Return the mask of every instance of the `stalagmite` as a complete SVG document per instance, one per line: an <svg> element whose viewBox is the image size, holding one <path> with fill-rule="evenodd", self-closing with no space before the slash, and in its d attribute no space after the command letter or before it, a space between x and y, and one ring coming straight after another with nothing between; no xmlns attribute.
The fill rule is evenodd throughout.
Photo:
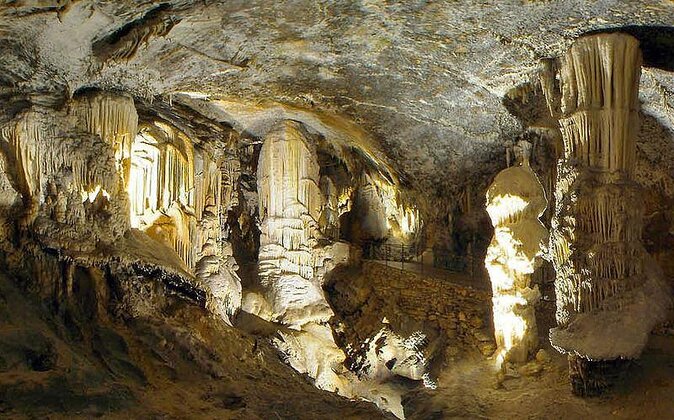
<svg viewBox="0 0 674 420"><path fill-rule="evenodd" d="M560 110L552 100L549 107L558 114L565 155L559 160L550 246L556 271L557 319L559 326L550 332L552 345L570 356L571 377L574 392L583 395L599 392L606 384L603 375L607 362L638 357L654 325L664 317L668 301L668 292L664 291L658 270L642 246L641 233L643 224L640 187L633 180L636 157L636 136L638 128L640 64L641 58L638 41L630 36L622 34L604 34L585 37L576 41L561 61L560 75L561 85Z"/></svg>
<svg viewBox="0 0 674 420"><path fill-rule="evenodd" d="M521 149L523 153L520 165L507 168L499 173L487 191L487 210L495 230L494 235L487 251L485 263L492 285L493 299L493 317L496 340L498 347L496 357L497 366L500 368L504 362L525 362L530 354L536 350L538 340L534 308L540 297L538 286L531 286L531 277L540 260L542 250L541 243L547 239L547 232L539 218L545 210L547 203L544 190L538 178L529 165L528 143L522 142Z"/></svg>

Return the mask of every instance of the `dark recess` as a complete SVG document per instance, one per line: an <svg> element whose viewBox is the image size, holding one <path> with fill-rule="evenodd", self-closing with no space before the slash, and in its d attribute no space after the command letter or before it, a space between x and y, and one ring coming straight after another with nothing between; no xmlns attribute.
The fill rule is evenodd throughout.
<svg viewBox="0 0 674 420"><path fill-rule="evenodd" d="M585 33L584 35L590 35L602 33L614 33L618 32L630 34L640 41L645 67L649 67L658 68L667 71L674 71L674 26L651 26L632 25L612 28L605 28Z"/></svg>

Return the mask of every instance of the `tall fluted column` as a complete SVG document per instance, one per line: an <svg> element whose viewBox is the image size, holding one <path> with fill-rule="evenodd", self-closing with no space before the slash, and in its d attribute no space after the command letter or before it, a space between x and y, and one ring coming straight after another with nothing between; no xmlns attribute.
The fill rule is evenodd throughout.
<svg viewBox="0 0 674 420"><path fill-rule="evenodd" d="M636 156L639 104L638 98L641 58L638 41L626 34L601 34L582 38L576 41L562 59L560 69L561 96L559 122L564 144L564 154L559 161L555 197L556 206L552 226L550 246L556 271L557 319L559 326L550 332L551 343L559 350L570 355L571 377L574 392L585 395L599 392L605 385L606 361L638 357L654 324L665 315L667 293L662 293L657 269L646 253L641 241L642 223L641 189L633 180Z"/></svg>
<svg viewBox="0 0 674 420"><path fill-rule="evenodd" d="M259 316L289 326L288 330L279 333L280 339L275 342L276 346L287 355L289 363L297 370L315 378L317 387L351 395L337 373L343 369L344 353L335 344L330 326L326 323L334 314L327 301L322 288L325 273L337 264L348 259L348 247L344 244L320 245L317 239L323 239L318 222L325 200L319 187L319 165L315 146L301 124L293 121L285 121L266 136L260 155L258 167L258 187L261 230L258 273L267 308L256 311ZM254 306L244 302L245 308Z"/></svg>

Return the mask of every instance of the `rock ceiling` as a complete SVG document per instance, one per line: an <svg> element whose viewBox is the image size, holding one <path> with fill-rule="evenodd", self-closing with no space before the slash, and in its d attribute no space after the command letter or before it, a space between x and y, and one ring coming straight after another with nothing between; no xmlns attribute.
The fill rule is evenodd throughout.
<svg viewBox="0 0 674 420"><path fill-rule="evenodd" d="M79 1L13 0L0 7L0 94L4 97L49 92L72 94L79 89L93 87L131 91L137 98L186 104L203 114L254 134L278 118L312 119L311 115L335 115L360 127L359 134L380 144L403 178L423 186L451 184L495 165L503 165L503 142L516 136L523 128L502 103L507 91L535 79L541 59L558 56L573 39L586 32L629 26L674 26L674 2L668 0L460 1L280 1ZM646 68L641 81L651 88L641 93L645 108L672 126L674 79L669 71ZM673 39L661 34L662 42Z"/></svg>

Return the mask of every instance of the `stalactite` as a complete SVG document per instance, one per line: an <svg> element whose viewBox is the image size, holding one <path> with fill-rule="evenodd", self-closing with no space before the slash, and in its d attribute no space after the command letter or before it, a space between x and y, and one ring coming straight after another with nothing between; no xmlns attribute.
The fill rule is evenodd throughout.
<svg viewBox="0 0 674 420"><path fill-rule="evenodd" d="M259 278L269 310L261 315L269 320L280 322L298 331L294 337L283 335L276 345L284 351L291 353L290 362L298 371L310 373L316 380L317 386L334 391L347 392L340 378L333 369L325 369L324 366L341 366L345 356L335 343L327 322L334 314L324 295L322 284L325 272L335 264L348 258L348 246L320 245L318 239L325 239L320 229L319 220L325 205L325 200L319 187L319 166L315 146L301 124L286 120L266 136L259 158L257 177L260 216L262 220L258 266ZM313 350L305 350L307 345Z"/></svg>
<svg viewBox="0 0 674 420"><path fill-rule="evenodd" d="M129 180L130 162L132 145L138 130L138 117L132 97L100 92L95 94L86 95L79 98L73 107L73 113L81 119L84 129L90 133L99 135L102 139L112 146L118 167L126 185Z"/></svg>
<svg viewBox="0 0 674 420"><path fill-rule="evenodd" d="M279 244L289 251L296 250L306 246L318 233L312 229L312 224L306 222L305 216L317 223L323 203L323 198L318 184L319 178L319 168L315 151L311 149L298 130L289 124L284 130L266 141L260 154L260 164L258 168L258 184L260 213L263 218L263 237L261 245L270 244Z"/></svg>
<svg viewBox="0 0 674 420"><path fill-rule="evenodd" d="M162 227L161 236L176 252L189 269L193 269L195 262L195 229L196 220L191 207L194 202L194 159L191 141L172 127L158 122L152 129L146 129L135 137L130 154L130 177L127 186L131 207L131 226L147 231L158 231L155 226L158 222ZM170 215L170 226L164 215ZM183 142L175 145L175 141Z"/></svg>

